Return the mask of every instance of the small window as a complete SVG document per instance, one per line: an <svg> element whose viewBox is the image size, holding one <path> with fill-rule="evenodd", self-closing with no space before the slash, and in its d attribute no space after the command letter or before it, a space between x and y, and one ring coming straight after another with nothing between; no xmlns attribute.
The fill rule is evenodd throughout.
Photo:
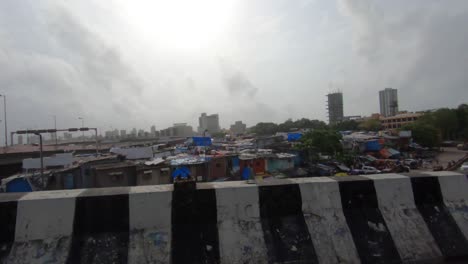
<svg viewBox="0 0 468 264"><path fill-rule="evenodd" d="M149 174L143 174L143 178L142 176L143 180L147 180L146 181L151 179L152 177L151 176L153 175Z"/></svg>

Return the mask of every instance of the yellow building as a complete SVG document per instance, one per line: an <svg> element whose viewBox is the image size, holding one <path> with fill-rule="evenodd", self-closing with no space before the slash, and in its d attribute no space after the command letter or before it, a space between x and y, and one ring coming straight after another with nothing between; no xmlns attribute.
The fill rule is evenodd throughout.
<svg viewBox="0 0 468 264"><path fill-rule="evenodd" d="M382 117L380 118L381 124L384 129L397 129L407 124L413 123L423 115L422 113L403 113L394 116L386 117Z"/></svg>

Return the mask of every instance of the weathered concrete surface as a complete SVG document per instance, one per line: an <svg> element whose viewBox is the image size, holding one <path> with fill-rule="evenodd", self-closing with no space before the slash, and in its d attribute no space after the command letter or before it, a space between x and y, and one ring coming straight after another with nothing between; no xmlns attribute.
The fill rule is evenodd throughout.
<svg viewBox="0 0 468 264"><path fill-rule="evenodd" d="M350 176L346 177L332 177L338 181L343 211L347 223L353 237L353 240L359 255L361 262L366 263L401 263L402 261L382 214L378 207L376 192L373 181L363 177L355 176Z"/></svg>
<svg viewBox="0 0 468 264"><path fill-rule="evenodd" d="M15 233L15 242L5 263L64 263L67 259L72 237L75 206L75 199L84 190L71 190L69 191L58 191L36 192L30 193L22 197L18 202L17 215Z"/></svg>
<svg viewBox="0 0 468 264"><path fill-rule="evenodd" d="M128 263L129 229L129 187L119 187L117 188L109 188L89 189L84 191L76 198L75 217L73 225L73 232L72 243L66 263Z"/></svg>
<svg viewBox="0 0 468 264"><path fill-rule="evenodd" d="M171 263L175 264L196 263L220 263L219 239L217 220L217 215L216 194L214 188L204 188L204 185L200 186L194 182L185 182L174 185L171 220L172 224Z"/></svg>
<svg viewBox="0 0 468 264"><path fill-rule="evenodd" d="M170 263L171 227L171 219L172 185L161 185L157 186L153 186L131 187L129 198L130 222L130 237L128 259L129 263Z"/></svg>
<svg viewBox="0 0 468 264"><path fill-rule="evenodd" d="M241 182L203 183L176 190L170 185L43 192L24 194L0 194L0 263L249 263L433 263L443 257L443 261L456 261L453 263L468 263L467 220L467 177L451 172L434 172L429 174L407 176L391 174L360 177L324 177L266 181L256 184Z"/></svg>
<svg viewBox="0 0 468 264"><path fill-rule="evenodd" d="M228 184L212 184L216 189L216 193L218 216L218 226L220 249L220 257L221 263L267 263L267 252L263 235L260 216L258 190L256 185L247 184L243 182L232 182Z"/></svg>
<svg viewBox="0 0 468 264"><path fill-rule="evenodd" d="M410 174L415 203L419 211L436 242L445 259L448 260L461 260L468 261L468 242L454 218L445 204L439 181L440 177L437 177L425 175L420 175Z"/></svg>
<svg viewBox="0 0 468 264"><path fill-rule="evenodd" d="M318 263L318 260L313 243L308 230L302 210L302 200L299 185L289 180L279 180L277 181L266 181L259 183L259 196L260 214L263 232L268 255L268 263Z"/></svg>
<svg viewBox="0 0 468 264"><path fill-rule="evenodd" d="M379 208L390 232L403 262L428 261L441 261L442 255L435 242L423 219L420 215L414 201L410 178L395 174L382 174L380 175L369 175L365 177L373 180L377 195Z"/></svg>
<svg viewBox="0 0 468 264"><path fill-rule="evenodd" d="M463 233L466 239L468 239L468 181L466 176L458 173L442 171L443 172L427 172L426 174L433 176L437 176L439 181L444 203L450 212L460 229Z"/></svg>
<svg viewBox="0 0 468 264"><path fill-rule="evenodd" d="M355 248L353 240L345 218L343 214L338 183L334 180L327 177L319 177L315 178L294 179L293 181L299 184L302 198L302 210L320 263L360 263L358 254Z"/></svg>
<svg viewBox="0 0 468 264"><path fill-rule="evenodd" d="M24 193L7 193L3 194L0 194L0 263L4 263L9 254L15 238L15 231L17 211L17 200L26 194Z"/></svg>

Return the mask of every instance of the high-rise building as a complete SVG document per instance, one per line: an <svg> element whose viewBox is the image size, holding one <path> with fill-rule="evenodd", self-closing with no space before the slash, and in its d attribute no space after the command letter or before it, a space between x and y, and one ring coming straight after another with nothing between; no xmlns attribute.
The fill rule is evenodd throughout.
<svg viewBox="0 0 468 264"><path fill-rule="evenodd" d="M396 115L398 112L398 98L397 89L388 88L384 88L386 89L379 91L380 110L380 114L385 117L392 116Z"/></svg>
<svg viewBox="0 0 468 264"><path fill-rule="evenodd" d="M193 130L191 126L189 126L185 123L175 123L173 126L160 131L159 135L163 137L189 137L193 136Z"/></svg>
<svg viewBox="0 0 468 264"><path fill-rule="evenodd" d="M111 139L113 134L113 132L111 131L105 131L105 138L107 139Z"/></svg>
<svg viewBox="0 0 468 264"><path fill-rule="evenodd" d="M235 135L243 134L246 133L246 124L243 124L242 121L237 121L232 125L230 127L230 131Z"/></svg>
<svg viewBox="0 0 468 264"><path fill-rule="evenodd" d="M151 125L150 132L152 137L156 137L157 135L156 131L156 127L153 125L152 127Z"/></svg>
<svg viewBox="0 0 468 264"><path fill-rule="evenodd" d="M126 130L120 130L120 138L126 138Z"/></svg>
<svg viewBox="0 0 468 264"><path fill-rule="evenodd" d="M206 131L206 132L211 133L215 133L220 131L219 120L219 115L217 114L207 115L206 113L202 113L200 117L199 118L199 123L198 132L202 134Z"/></svg>
<svg viewBox="0 0 468 264"><path fill-rule="evenodd" d="M331 93L327 95L328 101L328 110L329 124L332 125L336 124L342 121L343 121L344 114L343 105L343 94L340 92L334 92L336 93Z"/></svg>

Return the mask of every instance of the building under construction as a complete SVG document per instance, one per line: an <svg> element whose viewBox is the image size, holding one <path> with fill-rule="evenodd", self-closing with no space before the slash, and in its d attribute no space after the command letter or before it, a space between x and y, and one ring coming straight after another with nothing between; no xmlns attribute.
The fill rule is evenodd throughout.
<svg viewBox="0 0 468 264"><path fill-rule="evenodd" d="M327 95L328 101L327 100L328 105L327 110L328 110L329 124L333 125L342 121L344 116L343 105L343 94L340 92L334 92L336 93L331 93Z"/></svg>

